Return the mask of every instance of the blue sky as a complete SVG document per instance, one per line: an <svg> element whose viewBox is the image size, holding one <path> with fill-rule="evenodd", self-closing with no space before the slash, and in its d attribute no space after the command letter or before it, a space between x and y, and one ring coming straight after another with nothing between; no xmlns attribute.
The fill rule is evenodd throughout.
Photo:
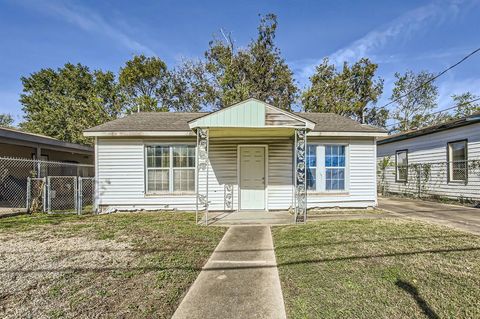
<svg viewBox="0 0 480 319"><path fill-rule="evenodd" d="M238 47L245 46L251 38L255 37L259 14L274 13L278 15L277 43L301 87L305 86L316 65L327 55L333 62L354 61L366 55L379 65L379 75L386 80L381 103L385 103L390 96L395 72L427 70L437 72L452 64L480 45L480 0L408 1L341 1L272 0L230 1L147 1L107 0L102 1L12 0L0 0L0 111L12 114L18 123L23 115L18 100L22 88L19 78L46 67L58 67L67 62L86 64L93 69L118 71L125 61L137 53L160 56L171 68L184 58L201 57L213 35L218 34L220 29L231 32ZM443 108L451 105L450 94L470 91L480 95L480 53L437 80L440 94L438 107Z"/></svg>

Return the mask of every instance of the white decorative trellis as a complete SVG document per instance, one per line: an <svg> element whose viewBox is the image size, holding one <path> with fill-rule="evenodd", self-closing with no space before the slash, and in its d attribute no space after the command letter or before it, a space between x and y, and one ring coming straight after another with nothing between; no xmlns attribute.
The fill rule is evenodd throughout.
<svg viewBox="0 0 480 319"><path fill-rule="evenodd" d="M209 204L208 197L209 163L209 132L207 129L197 128L197 159L196 182L197 187L196 198L196 223L199 223L199 216L200 212L204 213L203 217L206 225L208 225L208 214ZM201 176L204 179L201 183Z"/></svg>
<svg viewBox="0 0 480 319"><path fill-rule="evenodd" d="M233 192L234 188L232 184L225 184L224 187L224 209L225 211L229 211L233 210Z"/></svg>
<svg viewBox="0 0 480 319"><path fill-rule="evenodd" d="M307 136L305 129L296 129L295 132L295 190L294 213L294 222L306 222L307 216L307 203L306 180L306 154Z"/></svg>

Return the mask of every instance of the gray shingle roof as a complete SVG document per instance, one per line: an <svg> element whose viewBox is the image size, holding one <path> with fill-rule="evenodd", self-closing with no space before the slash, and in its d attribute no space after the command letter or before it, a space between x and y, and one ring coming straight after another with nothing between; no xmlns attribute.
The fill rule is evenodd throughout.
<svg viewBox="0 0 480 319"><path fill-rule="evenodd" d="M316 123L313 131L322 132L376 132L385 133L386 131L380 128L368 125L361 124L358 122L347 117L332 113L296 113L295 114L304 118L312 122Z"/></svg>
<svg viewBox="0 0 480 319"><path fill-rule="evenodd" d="M92 153L95 151L92 147L85 145L67 142L63 141L44 135L21 131L22 130L12 128L0 127L0 138L13 141L33 143L43 145L43 147L48 146L52 146L71 149L73 151L78 151Z"/></svg>
<svg viewBox="0 0 480 319"><path fill-rule="evenodd" d="M433 125L419 129L395 134L386 137L378 141L378 145L381 145L403 140L408 139L439 132L455 128L478 123L480 122L480 112L476 112L468 116L460 118Z"/></svg>
<svg viewBox="0 0 480 319"><path fill-rule="evenodd" d="M85 132L112 132L121 131L125 132L130 131L190 131L188 122L196 119L208 113L203 112L197 113L163 112L142 112L138 113L134 113L125 117L111 121L95 127L85 130ZM294 113L312 122L316 123L314 131L323 132L385 132L383 129L361 124L349 118L335 114L329 113Z"/></svg>

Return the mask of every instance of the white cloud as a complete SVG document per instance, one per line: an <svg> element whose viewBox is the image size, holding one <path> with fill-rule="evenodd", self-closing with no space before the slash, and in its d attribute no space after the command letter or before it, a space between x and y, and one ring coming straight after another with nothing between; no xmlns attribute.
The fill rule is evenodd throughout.
<svg viewBox="0 0 480 319"><path fill-rule="evenodd" d="M454 17L459 13L464 1L460 0L453 0L449 1L435 1L429 4L418 7L401 15L388 24L375 29L343 48L332 53L329 57L331 62L337 65L342 65L344 61L355 61L366 56L372 56L387 44L392 41L397 41L400 39L407 42L418 31L433 23L441 24L445 19ZM320 64L321 58L314 62L306 61L303 67L299 69L298 75L300 82L304 81L314 73L316 65ZM387 61L394 60L399 57L392 56L388 56L383 58Z"/></svg>
<svg viewBox="0 0 480 319"><path fill-rule="evenodd" d="M63 20L81 29L91 33L102 34L112 39L121 45L133 51L133 53L143 53L149 55L155 55L155 53L152 49L145 45L140 43L136 39L108 21L96 12L86 7L75 4L69 1L64 1L62 2L49 0L37 2L37 1L26 0L21 3L30 8L34 8L42 12Z"/></svg>

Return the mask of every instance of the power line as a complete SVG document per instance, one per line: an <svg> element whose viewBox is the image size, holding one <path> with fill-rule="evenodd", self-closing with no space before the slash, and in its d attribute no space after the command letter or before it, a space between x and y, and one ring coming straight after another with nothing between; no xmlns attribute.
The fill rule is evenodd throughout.
<svg viewBox="0 0 480 319"><path fill-rule="evenodd" d="M381 107L381 108L386 107L390 105L407 96L413 92L423 87L423 86L432 82L450 70L462 63L476 53L480 51L480 48L478 48L471 52L460 60L446 69L437 74L437 75L422 83L418 86L407 92L401 96L389 102Z"/></svg>
<svg viewBox="0 0 480 319"><path fill-rule="evenodd" d="M449 107L445 109L431 113L428 114L432 115L442 113L449 110L457 108L461 106L467 105L477 101L480 101L480 97L464 102L451 107ZM402 123L400 122L396 122L385 126L386 127L394 126L394 125Z"/></svg>

